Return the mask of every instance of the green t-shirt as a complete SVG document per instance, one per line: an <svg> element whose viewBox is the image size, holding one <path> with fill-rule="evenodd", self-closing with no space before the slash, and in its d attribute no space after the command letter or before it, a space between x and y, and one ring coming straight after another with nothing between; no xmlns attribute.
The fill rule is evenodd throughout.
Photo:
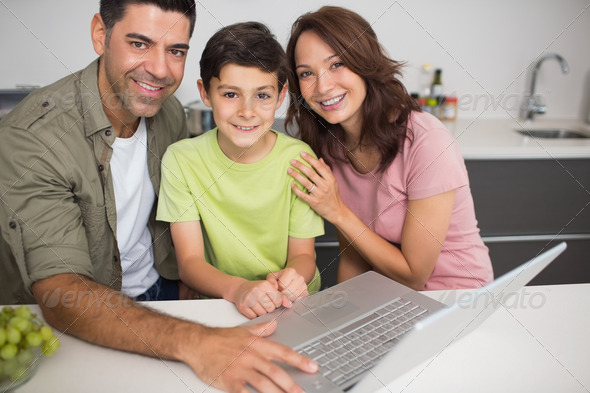
<svg viewBox="0 0 590 393"><path fill-rule="evenodd" d="M256 163L242 164L230 160L221 150L217 141L217 128L197 137L180 141L170 146L163 157L161 186L157 214L157 220L172 222L201 221L206 260L221 271L250 280L263 280L270 273L285 268L287 256L288 237L303 238L317 237L324 233L322 218L292 192L290 185L295 181L286 173L292 158L300 158L300 153L304 151L315 156L306 143L278 132L274 147L268 155ZM310 293L316 292L320 286L319 274L316 269L316 276L308 287Z"/></svg>

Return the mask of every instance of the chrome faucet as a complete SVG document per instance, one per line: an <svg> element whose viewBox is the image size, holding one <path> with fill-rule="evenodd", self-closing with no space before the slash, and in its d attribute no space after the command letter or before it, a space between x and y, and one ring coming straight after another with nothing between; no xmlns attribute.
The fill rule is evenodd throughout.
<svg viewBox="0 0 590 393"><path fill-rule="evenodd" d="M559 63L563 74L567 74L569 71L569 66L563 57L554 53L548 53L538 59L533 66L530 71L528 88L525 94L523 103L520 110L520 117L525 120L532 120L535 114L542 114L546 112L546 106L540 95L535 95L536 80L538 71L542 63L546 60L551 58L556 59Z"/></svg>

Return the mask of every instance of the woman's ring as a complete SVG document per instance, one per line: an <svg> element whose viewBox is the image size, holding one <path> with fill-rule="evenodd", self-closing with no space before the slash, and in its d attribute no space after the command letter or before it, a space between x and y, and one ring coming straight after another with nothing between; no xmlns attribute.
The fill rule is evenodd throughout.
<svg viewBox="0 0 590 393"><path fill-rule="evenodd" d="M310 194L314 189L316 185L313 183L312 182L312 187L308 190L308 194Z"/></svg>

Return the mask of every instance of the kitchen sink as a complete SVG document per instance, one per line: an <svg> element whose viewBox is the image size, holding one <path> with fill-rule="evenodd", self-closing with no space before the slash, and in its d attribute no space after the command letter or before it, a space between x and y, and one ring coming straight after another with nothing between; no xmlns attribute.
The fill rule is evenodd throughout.
<svg viewBox="0 0 590 393"><path fill-rule="evenodd" d="M569 129L561 128L556 128L552 129L515 129L515 131L523 135L538 138L565 139L573 139L590 138L587 134L577 131Z"/></svg>

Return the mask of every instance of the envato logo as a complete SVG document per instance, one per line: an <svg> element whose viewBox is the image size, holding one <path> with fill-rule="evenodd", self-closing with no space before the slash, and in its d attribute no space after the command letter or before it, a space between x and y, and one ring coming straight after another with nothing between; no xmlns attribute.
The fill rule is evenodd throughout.
<svg viewBox="0 0 590 393"><path fill-rule="evenodd" d="M458 95L455 93L451 93L450 96L457 96L457 107L459 111L474 111L493 110L518 111L522 106L526 104L528 97L522 94L513 93L505 94L503 93L497 96L489 94L464 94ZM313 111L308 103L302 97L299 99L292 99L293 103L298 109L302 107L308 110ZM318 102L327 99L314 92L309 99L313 102ZM332 105L337 105L339 96L323 102ZM534 94L535 102L544 102L544 96L540 94ZM340 109L346 108L346 99L343 103L339 104Z"/></svg>
<svg viewBox="0 0 590 393"><path fill-rule="evenodd" d="M492 110L494 111L499 109L507 111L516 111L520 109L523 101L523 96L520 94L513 93L509 94L501 94L495 97L489 94L464 94L459 96L457 102L458 111L473 111Z"/></svg>
<svg viewBox="0 0 590 393"><path fill-rule="evenodd" d="M53 308L57 307L69 309L78 308L85 308L105 306L109 308L132 307L134 303L132 299L119 292L108 290L101 293L89 290L85 291L72 291L74 290L63 291L59 288L52 291L45 292L42 297L41 301L44 306L48 308Z"/></svg>
<svg viewBox="0 0 590 393"><path fill-rule="evenodd" d="M108 109L115 111L125 108L130 108L150 104L154 99L140 94L133 95L128 92L119 93L109 92L101 96L88 91L81 94L72 92L68 93L63 93L58 91L42 97L42 101L46 103L45 106L51 106L59 108L65 111L69 111L84 104L84 106L89 107L96 105L101 105ZM250 110L256 110L267 111L275 110L278 100L278 96L266 97L262 97L263 93L253 96L243 96L235 98L241 107Z"/></svg>
<svg viewBox="0 0 590 393"><path fill-rule="evenodd" d="M130 108L138 106L150 104L154 99L141 95L132 95L127 92L123 93L116 93L110 92L103 95L103 96L87 91L80 94L72 92L66 93L56 91L49 95L42 96L43 106L48 106L55 107L67 112L77 107L81 109L81 106L90 107L97 105L103 106L108 109L115 111L125 108Z"/></svg>
<svg viewBox="0 0 590 393"><path fill-rule="evenodd" d="M343 291L328 291L330 290L320 292L303 300L304 307L311 309L315 309L319 308L328 307L339 309L343 308L348 302L348 294Z"/></svg>
<svg viewBox="0 0 590 393"><path fill-rule="evenodd" d="M441 302L449 305L456 304L465 309L485 308L491 305L495 308L502 307L508 309L538 309L544 306L546 302L545 293L534 291L534 287L523 287L520 291L508 292L503 292L496 296L492 293L487 291L467 292L448 291L443 293L439 299Z"/></svg>

